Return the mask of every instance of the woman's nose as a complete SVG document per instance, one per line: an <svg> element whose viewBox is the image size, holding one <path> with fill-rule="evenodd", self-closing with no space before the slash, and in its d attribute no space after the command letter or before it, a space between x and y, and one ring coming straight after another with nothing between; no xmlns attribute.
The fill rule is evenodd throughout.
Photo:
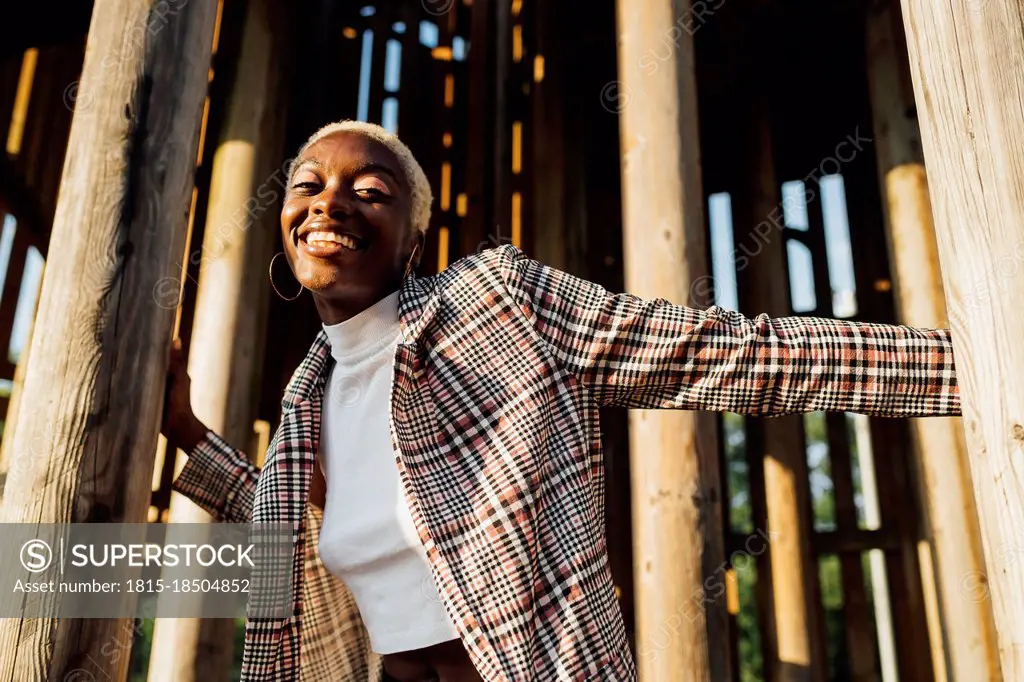
<svg viewBox="0 0 1024 682"><path fill-rule="evenodd" d="M323 190L314 200L310 207L312 213L318 215L324 215L333 218L340 219L352 214L354 209L352 201L343 188L339 187L328 187Z"/></svg>

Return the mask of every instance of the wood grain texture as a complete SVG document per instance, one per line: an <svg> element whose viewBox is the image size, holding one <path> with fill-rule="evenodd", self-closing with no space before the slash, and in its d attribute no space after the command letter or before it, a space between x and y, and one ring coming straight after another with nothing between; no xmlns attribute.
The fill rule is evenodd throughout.
<svg viewBox="0 0 1024 682"><path fill-rule="evenodd" d="M630 437L638 668L641 680L727 680L731 678L722 535L716 423L710 413L639 410L630 413ZM644 298L661 297L679 303L705 307L710 303L699 142L698 113L692 35L680 29L670 32L678 19L689 11L691 3L664 1L637 3L621 0L617 3L619 75L598 94L610 115L619 113L622 175L625 289ZM671 58L660 63L653 73L639 64L646 51L669 36L678 36Z"/></svg>
<svg viewBox="0 0 1024 682"><path fill-rule="evenodd" d="M937 246L921 145L921 132L916 118L899 7L887 2L869 11L867 21L867 57L876 149L896 298L901 323L930 328L948 326ZM945 668L952 680L998 681L1001 677L994 624L989 601L963 599L960 583L962 576L984 571L984 560L962 420L954 418L912 420L916 472L927 519L928 539L935 561L937 599L943 622L929 626L943 647L933 647L933 655L941 657L943 648L949 661L934 661L937 676Z"/></svg>
<svg viewBox="0 0 1024 682"><path fill-rule="evenodd" d="M279 37L283 20L273 0L251 0L237 24L225 24L222 30L242 33L234 69L217 69L233 76L223 103L226 109L214 152L205 224L200 251L198 290L188 356L193 409L203 423L241 450L249 444L256 415L255 397L260 387L265 316L269 298L268 266L278 230L280 201L288 181L278 161L282 158L286 110L281 106L283 50ZM150 658L148 682L188 682L205 679L228 679L233 661L235 625L233 619L157 619ZM211 516L183 495L172 493L168 515L170 523L209 523ZM179 467L184 465L185 455L178 451Z"/></svg>
<svg viewBox="0 0 1024 682"><path fill-rule="evenodd" d="M0 516L6 522L65 522L146 521L174 308L159 292L162 279L171 278L183 247L217 3L162 3L155 0L98 0L95 5L80 89L76 105L23 394L12 450L27 457L31 465L11 470ZM128 661L122 644L131 641L131 620L41 620L0 622L0 679L23 681L62 679L73 670L85 670L99 679L124 680Z"/></svg>
<svg viewBox="0 0 1024 682"><path fill-rule="evenodd" d="M1024 679L1024 624L1019 615L1024 599L1024 564L1017 555L1024 514L1024 393L1019 379L1024 373L1024 324L1019 305L1024 296L1024 78L1024 3L1019 0L951 0L939 3L928 0L903 0L902 7L925 158L930 179L929 188L963 401L963 418L987 568L986 574L969 572L957 577L962 601L991 601L1004 680Z"/></svg>

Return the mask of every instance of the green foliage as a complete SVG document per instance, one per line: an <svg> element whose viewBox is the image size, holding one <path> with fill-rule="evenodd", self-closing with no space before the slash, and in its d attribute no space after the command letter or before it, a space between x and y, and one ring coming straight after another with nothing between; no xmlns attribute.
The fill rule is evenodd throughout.
<svg viewBox="0 0 1024 682"><path fill-rule="evenodd" d="M738 651L740 682L762 682L763 659L761 635L756 600L756 565L751 561L749 567L736 572L740 606L740 610L737 616L738 640Z"/></svg>
<svg viewBox="0 0 1024 682"><path fill-rule="evenodd" d="M730 502L730 524L733 532L756 533L750 499L750 474L747 461L745 423L743 416L727 413L723 417L723 435ZM804 423L815 530L831 530L835 528L835 503L831 475L831 461L828 450L826 418L823 413L805 414ZM819 577L825 621L829 675L829 679L839 681L850 679L848 654L843 616L843 595L841 565L837 556L822 557L819 566ZM755 565L752 561L736 572L740 603L740 610L737 616L739 674L741 682L765 682L763 674L763 649L756 599L757 574Z"/></svg>
<svg viewBox="0 0 1024 682"><path fill-rule="evenodd" d="M133 645L129 670L128 682L146 682L148 674L148 665L151 651L154 623L154 619L140 619L141 628L138 629ZM234 662L230 679L231 682L237 682L241 677L241 666L245 632L245 618L237 618L235 622L234 647Z"/></svg>
<svg viewBox="0 0 1024 682"><path fill-rule="evenodd" d="M128 682L146 682L148 673L148 665L151 649L154 625L155 621L151 618L137 620L137 627L132 649L128 677Z"/></svg>

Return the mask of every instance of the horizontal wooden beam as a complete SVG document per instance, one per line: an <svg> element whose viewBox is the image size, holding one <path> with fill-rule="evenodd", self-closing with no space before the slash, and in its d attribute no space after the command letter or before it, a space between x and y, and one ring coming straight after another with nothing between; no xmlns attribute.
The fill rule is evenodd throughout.
<svg viewBox="0 0 1024 682"><path fill-rule="evenodd" d="M874 549L889 550L897 550L901 547L898 533L886 529L875 530L857 529L843 532L835 531L815 532L811 537L812 548L817 556L850 553L858 553ZM763 552L766 543L770 544L771 538L767 532L756 531L748 534L731 533L726 536L726 547L730 561L736 562L736 555L758 556Z"/></svg>

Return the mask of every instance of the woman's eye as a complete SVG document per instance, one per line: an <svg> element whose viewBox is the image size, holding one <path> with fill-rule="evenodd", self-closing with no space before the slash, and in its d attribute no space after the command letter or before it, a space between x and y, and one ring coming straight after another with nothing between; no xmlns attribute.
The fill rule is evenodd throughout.
<svg viewBox="0 0 1024 682"><path fill-rule="evenodd" d="M375 187L364 187L355 189L356 194L362 198L376 200L385 198L389 196L387 193Z"/></svg>

